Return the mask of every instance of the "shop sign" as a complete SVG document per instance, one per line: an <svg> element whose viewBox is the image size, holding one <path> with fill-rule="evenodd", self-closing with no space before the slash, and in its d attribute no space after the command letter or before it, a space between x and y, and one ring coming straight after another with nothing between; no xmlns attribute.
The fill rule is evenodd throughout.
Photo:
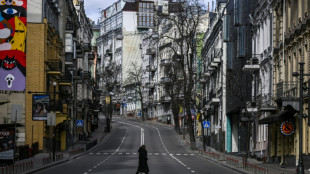
<svg viewBox="0 0 310 174"><path fill-rule="evenodd" d="M294 123L293 123L290 121L285 121L281 123L280 130L282 134L288 136L294 134L295 130L295 127Z"/></svg>

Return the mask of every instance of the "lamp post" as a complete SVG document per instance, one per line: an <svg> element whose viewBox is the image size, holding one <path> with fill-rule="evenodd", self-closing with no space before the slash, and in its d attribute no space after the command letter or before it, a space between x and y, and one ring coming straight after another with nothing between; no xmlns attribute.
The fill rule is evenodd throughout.
<svg viewBox="0 0 310 174"><path fill-rule="evenodd" d="M310 74L304 74L304 62L300 62L300 73L296 72L295 71L292 75L295 77L299 76L300 82L299 91L300 89L299 104L299 153L298 168L297 173L300 174L304 174L303 154L302 150L303 150L303 114L303 86L304 76L310 76Z"/></svg>
<svg viewBox="0 0 310 174"><path fill-rule="evenodd" d="M55 136L56 132L56 128L54 124L53 126L53 138L52 142L53 140L52 145L53 157L53 161L55 161L56 151L56 141L55 137L57 136ZM53 106L55 117L56 117L56 87L57 83L55 82L53 82L53 94L54 106ZM54 119L56 120L56 118Z"/></svg>

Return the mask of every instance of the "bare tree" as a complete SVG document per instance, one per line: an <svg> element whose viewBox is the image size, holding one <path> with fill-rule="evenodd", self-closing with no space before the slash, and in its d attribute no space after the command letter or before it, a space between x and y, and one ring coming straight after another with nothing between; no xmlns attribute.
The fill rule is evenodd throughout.
<svg viewBox="0 0 310 174"><path fill-rule="evenodd" d="M184 102L183 99L184 99L183 90L183 83L182 85L183 77L182 73L180 70L180 65L179 67L177 56L171 56L172 58L172 62L168 65L165 68L166 73L167 72L169 80L168 82L163 84L166 94L170 95L171 101L171 110L172 112L175 125L175 130L179 135L180 133L179 114L180 109Z"/></svg>
<svg viewBox="0 0 310 174"><path fill-rule="evenodd" d="M195 91L194 86L196 80L195 76L196 70L195 58L196 60L196 45L197 39L196 37L205 21L204 16L205 18L206 11L204 10L204 6L203 1L199 0L182 0L175 2L173 10L173 14L159 16L159 23L169 23L173 26L168 32L164 32L160 33L161 39L168 40L172 43L169 47L176 57L176 61L174 65L178 67L183 78L182 85L182 91L184 95L184 106L187 117L188 123L188 130L190 137L190 144L191 148L196 148L194 133L194 128L193 121L191 117L191 111L193 104ZM173 34L170 32L173 31Z"/></svg>
<svg viewBox="0 0 310 174"><path fill-rule="evenodd" d="M139 98L141 104L142 114L142 120L144 121L145 119L143 109L143 94L144 86L142 86L142 74L143 74L142 70L142 66L140 64L140 66L132 62L131 67L128 72L129 76L126 81L127 85L134 85L135 92L139 95L138 96L137 98Z"/></svg>
<svg viewBox="0 0 310 174"><path fill-rule="evenodd" d="M110 97L110 103L106 103L106 113L105 111L106 120L107 132L111 131L110 130L110 123L112 119L113 109L113 102L112 104L113 96L113 92L118 89L115 88L118 87L118 86L120 82L118 80L118 75L120 74L121 68L120 66L115 64L116 63L110 63L104 70L102 77L104 86L105 86L105 90L104 91L106 96Z"/></svg>

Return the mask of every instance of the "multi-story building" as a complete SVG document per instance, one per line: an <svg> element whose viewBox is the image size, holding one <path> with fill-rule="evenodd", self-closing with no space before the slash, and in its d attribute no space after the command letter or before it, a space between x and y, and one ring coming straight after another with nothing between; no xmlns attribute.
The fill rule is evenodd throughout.
<svg viewBox="0 0 310 174"><path fill-rule="evenodd" d="M138 49L141 42L142 35L142 31L146 30L153 27L153 21L154 5L153 1L139 1L133 2L120 0L102 11L101 14L100 27L101 25L100 36L97 40L98 46L98 56L103 58L101 59L104 71L113 68L121 72L117 74L113 81L115 84L113 88L113 97L112 102L115 104L123 103L123 107L120 108L122 113L127 112L129 107L131 114L142 109L137 107L141 106L138 101L135 93L124 95L130 91L135 91L135 84L128 83L128 72L132 69L132 64L141 65L141 50ZM105 95L110 95L112 91L108 91L104 89ZM105 86L107 82L103 81L102 85Z"/></svg>
<svg viewBox="0 0 310 174"><path fill-rule="evenodd" d="M144 105L143 111L147 114L147 118L152 119L157 118L157 114L156 110L157 106L159 103L157 95L157 91L156 88L158 88L158 72L160 71L157 71L159 65L158 62L157 54L158 36L157 32L156 32L151 29L150 30L146 32L143 36L142 43L141 42L142 56L142 61L146 62L142 64L142 83L145 87L143 99L144 99Z"/></svg>
<svg viewBox="0 0 310 174"><path fill-rule="evenodd" d="M93 91L95 83L94 78L91 73L91 68L93 65L93 55L91 52L91 40L93 36L92 29L92 25L86 15L84 7L84 1L73 0L73 4L75 5L76 12L79 20L80 26L77 31L76 53L76 57L75 64L76 68L75 77L73 77L75 81L76 103L77 108L75 118L75 120L83 120L83 127L77 130L77 134L79 135L79 139L84 139L91 134L91 129L92 108L93 102Z"/></svg>
<svg viewBox="0 0 310 174"><path fill-rule="evenodd" d="M243 154L248 154L250 139L250 131L253 113L251 109L253 102L251 99L251 72L245 71L243 68L246 63L252 56L252 44L251 25L249 19L249 14L256 8L256 1L233 0L227 2L224 12L223 31L223 40L226 45L226 49L222 51L226 53L226 82L225 80L226 88L226 131L226 152L235 152Z"/></svg>
<svg viewBox="0 0 310 174"><path fill-rule="evenodd" d="M16 136L18 137L16 145L25 145L26 123L27 122L26 115L25 95L26 83L26 50L27 22L27 12L29 12L27 8L27 1L23 0L13 5L8 1L3 1L0 6L3 12L0 14L1 18L1 32L0 55L0 122L2 129L5 128L11 127L10 132L15 132L14 125L10 124L17 123L21 125L17 127ZM5 9L9 9L15 13L4 13ZM8 140L15 135L10 134Z"/></svg>
<svg viewBox="0 0 310 174"><path fill-rule="evenodd" d="M296 77L291 73L296 72L300 72L301 67L299 63L304 62L304 71L309 73L309 32L306 26L309 24L309 17L310 5L309 1L304 0L298 1L291 1L285 0L283 1L269 1L272 6L272 22L273 35L272 39L273 55L273 87L274 101L277 107L276 111L271 115L260 120L260 124L268 124L268 155L271 161L279 162L281 165L298 166L299 152L305 154L304 159L308 158L309 150L309 127L306 126L307 118L302 118L303 125L299 124L300 117L299 113L300 109L299 102L299 96L301 91L299 89L299 76ZM302 149L299 148L300 138L300 126L302 126ZM288 132L284 130L280 131L282 126L288 124L290 128ZM309 160L304 160L304 165L309 166ZM306 84L310 77L305 77L304 84ZM303 95L304 101L306 101L307 97ZM306 110L306 105L303 105L303 110Z"/></svg>
<svg viewBox="0 0 310 174"><path fill-rule="evenodd" d="M31 145L38 141L40 150L51 150L52 146L53 132L54 132L52 126L47 126L45 120L47 120L47 112L54 113L56 122L52 125L58 124L57 132L56 135L57 149L65 146L65 141L60 142L62 139L66 140L66 130L58 126L65 124L65 121L68 115L67 105L61 102L65 99L58 92L61 87L60 79L63 79L64 51L63 47L65 36L65 21L60 13L67 12L68 2L58 1L49 2L41 0L28 2L29 7L27 24L28 28L27 40L28 42L26 50L29 58L27 62L29 69L27 72L27 80L26 91L28 92L26 95L26 139L25 144ZM38 107L43 109L42 114L37 114L36 110ZM59 9L60 5L65 8Z"/></svg>
<svg viewBox="0 0 310 174"><path fill-rule="evenodd" d="M253 109L255 115L256 115L251 132L252 137L251 138L250 146L250 150L257 158L261 158L265 159L268 153L268 126L265 124L258 124L258 120L269 116L275 109L272 104L272 99L273 93L272 88L273 62L272 35L273 37L272 24L272 7L270 3L266 0L259 0L258 5L251 15L251 23L253 27L252 42L252 55L250 60L244 68L252 72L252 101L255 101L256 105Z"/></svg>
<svg viewBox="0 0 310 174"><path fill-rule="evenodd" d="M205 129L205 135L207 135L209 141L207 141L208 145L222 152L226 150L225 146L226 132L226 86L224 82L226 81L226 70L227 58L226 49L226 43L223 42L222 32L223 28L223 15L226 5L226 1L218 1L217 6L214 12L209 12L210 19L210 23L208 28L204 35L201 61L202 65L202 71L199 75L200 79L200 83L202 90L202 94L205 98L201 101L205 101L204 106L204 110L206 110L205 116L207 121L210 121L211 125L208 131Z"/></svg>

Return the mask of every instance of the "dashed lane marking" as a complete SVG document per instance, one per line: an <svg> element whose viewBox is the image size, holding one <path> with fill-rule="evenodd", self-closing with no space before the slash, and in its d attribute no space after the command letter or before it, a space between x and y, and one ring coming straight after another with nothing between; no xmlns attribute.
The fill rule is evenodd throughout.
<svg viewBox="0 0 310 174"><path fill-rule="evenodd" d="M137 155L137 153L133 152L135 153L125 152L117 152L119 153L111 152L110 153L106 152L102 153L104 152L100 153L87 153L90 155L94 155L94 154L98 155L102 154L100 155ZM189 156L189 155L193 156L195 154L179 154L181 153L174 154L170 153L169 155L184 156ZM161 153L156 152L152 153L148 153L148 155L162 155L164 156L168 154L166 153Z"/></svg>

